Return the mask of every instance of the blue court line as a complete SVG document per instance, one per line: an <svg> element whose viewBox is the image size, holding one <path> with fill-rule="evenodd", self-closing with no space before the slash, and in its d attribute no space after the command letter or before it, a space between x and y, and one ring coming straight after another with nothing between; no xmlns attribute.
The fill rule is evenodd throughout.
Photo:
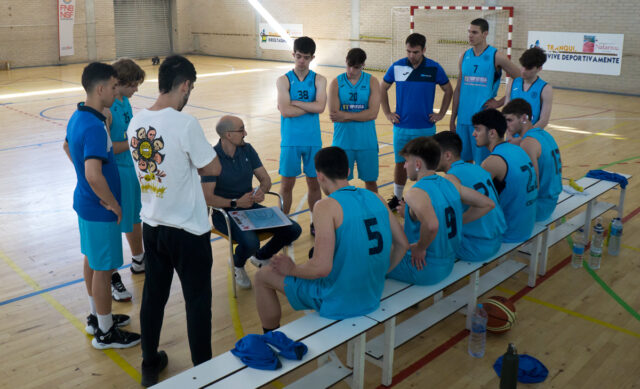
<svg viewBox="0 0 640 389"><path fill-rule="evenodd" d="M32 144L17 146L10 147L8 148L0 149L0 152L4 151L8 151L22 148L37 147L39 147L43 145L57 143L61 143L65 140L61 139L63 140L58 140L43 142Z"/></svg>

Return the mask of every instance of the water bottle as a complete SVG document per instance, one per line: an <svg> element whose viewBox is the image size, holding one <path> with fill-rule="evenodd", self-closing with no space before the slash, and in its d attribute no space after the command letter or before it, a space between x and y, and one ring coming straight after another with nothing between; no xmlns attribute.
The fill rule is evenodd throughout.
<svg viewBox="0 0 640 389"><path fill-rule="evenodd" d="M623 230L623 226L622 222L620 218L614 218L611 225L609 240L608 250L608 254L612 256L618 256L620 250L621 238Z"/></svg>
<svg viewBox="0 0 640 389"><path fill-rule="evenodd" d="M468 346L468 351L471 356L478 358L482 358L485 354L486 334L486 329L488 317L487 313L483 308L482 304L478 304L476 309L474 310L471 322L471 329Z"/></svg>
<svg viewBox="0 0 640 389"><path fill-rule="evenodd" d="M510 343L507 352L503 356L502 361L502 365L500 377L500 389L515 389L517 386L518 371L519 363L519 357L515 345L512 343Z"/></svg>
<svg viewBox="0 0 640 389"><path fill-rule="evenodd" d="M601 218L598 218L595 225L593 229L593 235L590 248L589 267L594 270L599 269L601 264L602 250L603 244L604 230Z"/></svg>
<svg viewBox="0 0 640 389"><path fill-rule="evenodd" d="M584 231L581 227L574 236L573 242L573 246L571 263L572 267L577 269L582 267L583 260L585 247L584 242Z"/></svg>

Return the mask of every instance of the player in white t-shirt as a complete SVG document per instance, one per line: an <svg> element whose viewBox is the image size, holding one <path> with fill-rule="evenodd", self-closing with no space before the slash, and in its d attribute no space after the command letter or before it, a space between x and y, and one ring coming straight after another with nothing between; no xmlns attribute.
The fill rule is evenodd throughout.
<svg viewBox="0 0 640 389"><path fill-rule="evenodd" d="M160 65L158 78L160 95L151 108L140 111L131 121L127 130L131 152L141 188L143 239L146 255L146 275L140 312L143 360L142 365L142 386L150 386L157 382L159 373L168 364L165 351L157 352L165 305L168 300L174 269L180 278L187 312L187 327L192 361L195 366L212 357L211 341L211 276L212 256L206 198L212 196L214 183L220 172L220 163L196 118L181 111L186 104L196 78L195 68L189 60L180 56L170 56Z"/></svg>

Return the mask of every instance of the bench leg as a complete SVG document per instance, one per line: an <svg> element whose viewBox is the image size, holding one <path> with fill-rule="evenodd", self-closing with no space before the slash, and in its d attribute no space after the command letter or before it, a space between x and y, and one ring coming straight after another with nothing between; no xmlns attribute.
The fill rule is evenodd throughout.
<svg viewBox="0 0 640 389"><path fill-rule="evenodd" d="M587 206L587 209L585 213L585 223L583 227L584 235L584 244L586 245L590 240L591 227L591 223L593 212L593 206L595 203L595 199L589 202Z"/></svg>
<svg viewBox="0 0 640 389"><path fill-rule="evenodd" d="M434 304L439 301L443 298L443 292L442 290L438 292L433 296L434 302L433 300Z"/></svg>
<svg viewBox="0 0 640 389"><path fill-rule="evenodd" d="M330 352L328 353L326 353L318 358L317 359L317 364L319 368L330 361Z"/></svg>
<svg viewBox="0 0 640 389"><path fill-rule="evenodd" d="M542 235L540 234L535 237L535 243L531 254L528 272L529 273L528 282L528 286L535 287L536 283L538 264L542 242Z"/></svg>
<svg viewBox="0 0 640 389"><path fill-rule="evenodd" d="M354 351L354 347L353 340L352 340L347 343L347 357L346 364L349 368L353 368L353 364L354 354L353 356Z"/></svg>
<svg viewBox="0 0 640 389"><path fill-rule="evenodd" d="M365 357L366 335L367 334L363 333L356 337L353 341L354 357L353 355L354 363L353 372L352 376L351 387L360 389L364 388L364 373Z"/></svg>
<svg viewBox="0 0 640 389"><path fill-rule="evenodd" d="M477 302L479 285L480 273L478 269L472 274L470 276L470 290L469 297L467 305L467 309L466 328L471 330L471 321Z"/></svg>
<svg viewBox="0 0 640 389"><path fill-rule="evenodd" d="M623 213L624 205L626 190L621 188L620 196L619 197L619 201L617 209L618 213L618 216L621 220L623 217Z"/></svg>
<svg viewBox="0 0 640 389"><path fill-rule="evenodd" d="M542 245L540 255L540 260L538 274L542 276L542 275L546 274L547 261L548 253L548 240L549 230L548 228L543 232L542 239Z"/></svg>
<svg viewBox="0 0 640 389"><path fill-rule="evenodd" d="M391 386L393 375L393 366L395 342L395 332L396 318L393 317L384 323L385 328L384 337L384 351L382 361L382 385L387 386Z"/></svg>

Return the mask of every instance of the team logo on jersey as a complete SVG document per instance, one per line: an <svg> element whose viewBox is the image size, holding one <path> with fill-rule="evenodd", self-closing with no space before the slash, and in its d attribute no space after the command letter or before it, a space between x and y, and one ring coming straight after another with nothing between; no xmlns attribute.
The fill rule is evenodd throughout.
<svg viewBox="0 0 640 389"><path fill-rule="evenodd" d="M161 185L162 179L167 174L157 167L164 161L165 155L159 152L164 148L164 142L162 137L156 137L158 131L150 125L148 130L141 126L136 132L136 136L131 138L130 146L132 156L139 170L138 175L142 194L151 192L156 194L156 196L162 198L167 186Z"/></svg>

